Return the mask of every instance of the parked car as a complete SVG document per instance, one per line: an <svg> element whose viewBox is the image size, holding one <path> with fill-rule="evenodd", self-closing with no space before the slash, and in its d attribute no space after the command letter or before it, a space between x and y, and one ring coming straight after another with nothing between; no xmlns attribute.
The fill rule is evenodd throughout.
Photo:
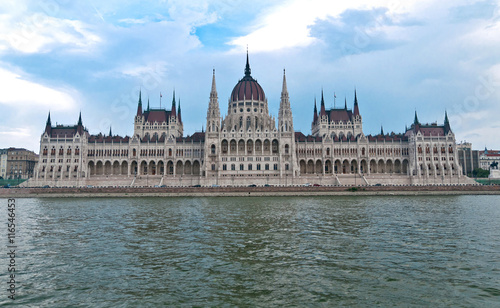
<svg viewBox="0 0 500 308"><path fill-rule="evenodd" d="M311 185L310 183L306 183L302 185L306 187L312 186Z"/></svg>
<svg viewBox="0 0 500 308"><path fill-rule="evenodd" d="M315 187L318 187L322 185L316 183L312 185Z"/></svg>
<svg viewBox="0 0 500 308"><path fill-rule="evenodd" d="M249 187L255 187L258 185L254 184L250 184L250 185L247 186Z"/></svg>

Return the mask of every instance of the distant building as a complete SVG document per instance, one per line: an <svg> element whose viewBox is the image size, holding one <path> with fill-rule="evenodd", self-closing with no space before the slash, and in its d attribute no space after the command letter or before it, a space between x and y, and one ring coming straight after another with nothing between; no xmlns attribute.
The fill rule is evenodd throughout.
<svg viewBox="0 0 500 308"><path fill-rule="evenodd" d="M28 179L33 177L36 165L38 161L38 155L32 151L27 150L23 148L9 148L7 150L8 154L6 168L6 179Z"/></svg>
<svg viewBox="0 0 500 308"><path fill-rule="evenodd" d="M472 150L472 144L467 142L463 142L457 145L458 156L459 162L462 167L463 174L468 176L472 176L473 170L479 168L479 152L481 151L476 150Z"/></svg>
<svg viewBox="0 0 500 308"><path fill-rule="evenodd" d="M99 185L133 186L252 185L300 185L310 183L325 185L424 184L455 184L474 183L464 176L459 162L456 140L445 112L443 125L421 123L415 113L413 124L402 133L380 133L372 136L363 134L362 118L356 90L352 109L348 108L347 100L342 108L326 109L322 92L319 112L315 100L310 134L306 135L294 129L291 103L284 71L277 119L269 113L268 100L261 85L252 77L247 53L244 75L235 85L229 97L226 115L220 111L214 70L206 117L206 132L198 132L184 137L180 103L173 97L171 109L159 108L143 107L141 93L139 93L137 110L134 120L134 133L132 137L112 136L111 128L108 135L90 135L82 123L81 113L77 125L51 125L50 112L40 140L40 158L33 185L68 186Z"/></svg>
<svg viewBox="0 0 500 308"><path fill-rule="evenodd" d="M6 179L7 161L7 157L8 149L0 149L0 177L4 179Z"/></svg>
<svg viewBox="0 0 500 308"><path fill-rule="evenodd" d="M496 150L488 150L486 147L484 151L479 151L479 162L480 168L484 169L485 170L489 170L492 163L496 162L500 163L500 151Z"/></svg>

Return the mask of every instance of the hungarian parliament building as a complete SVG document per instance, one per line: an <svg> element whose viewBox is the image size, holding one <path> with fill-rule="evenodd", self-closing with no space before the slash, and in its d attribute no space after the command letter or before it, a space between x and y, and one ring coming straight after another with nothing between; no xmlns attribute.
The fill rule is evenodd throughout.
<svg viewBox="0 0 500 308"><path fill-rule="evenodd" d="M343 108L326 109L323 94L318 108L315 101L310 134L306 135L294 129L291 104L284 71L278 119L269 114L268 101L262 86L252 77L247 53L244 77L237 82L229 97L226 117L221 116L214 70L208 104L205 132L197 132L190 136L184 136L180 104L176 108L175 92L170 110L163 108L150 108L149 100L145 108L139 91L137 110L134 120L134 131L132 137L107 134L91 135L83 124L81 114L76 125L53 125L49 114L40 142L40 155L34 177L24 184L28 186L116 186L131 187L154 186L235 186L347 185L389 185L467 184L473 181L463 175L458 161L456 141L446 114L443 125L421 123L415 113L413 123L404 133L369 135L363 133L362 119L356 91L352 109L345 104Z"/></svg>

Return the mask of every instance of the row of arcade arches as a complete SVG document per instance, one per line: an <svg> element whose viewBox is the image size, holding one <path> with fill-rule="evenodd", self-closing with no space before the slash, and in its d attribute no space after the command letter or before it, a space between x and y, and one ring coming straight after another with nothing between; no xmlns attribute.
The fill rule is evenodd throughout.
<svg viewBox="0 0 500 308"><path fill-rule="evenodd" d="M378 173L401 174L408 174L408 167L409 163L407 159L402 160L396 159L394 161L390 159L386 160L378 160L373 159L368 162L368 161L364 159L359 162L355 159L351 160L342 160L338 159L333 161L328 159L324 161L318 159L315 161L311 159L307 160L303 159L299 161L300 171L301 174L318 174L316 175L325 174L349 174L362 173L369 174Z"/></svg>
<svg viewBox="0 0 500 308"><path fill-rule="evenodd" d="M170 176L179 175L190 175L199 176L201 173L201 165L199 160L194 160L178 161L174 164L173 160L169 160L165 163L163 160L153 161L154 160L148 161L144 160L140 161L132 161L130 164L126 161L116 161L112 162L108 160L104 162L100 160L96 162L92 160L88 164L88 175L93 176L126 175L130 176L141 175L172 175Z"/></svg>

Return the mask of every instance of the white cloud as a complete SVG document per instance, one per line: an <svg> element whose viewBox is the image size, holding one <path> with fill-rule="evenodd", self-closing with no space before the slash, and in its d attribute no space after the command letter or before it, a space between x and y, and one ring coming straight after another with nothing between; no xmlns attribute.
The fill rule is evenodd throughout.
<svg viewBox="0 0 500 308"><path fill-rule="evenodd" d="M387 15L396 22L403 16L418 16L426 19L431 17L428 8L433 7L432 14L437 15L436 11L442 12L447 10L450 6L457 5L464 1L457 1L452 4L440 4L433 0L413 0L397 2L390 0L363 0L341 1L330 1L314 0L310 1L294 0L275 7L256 20L255 26L248 30L249 34L234 39L227 44L235 46L234 52L240 52L248 44L253 52L264 51L272 51L290 47L307 46L318 40L310 35L310 26L314 25L317 20L323 20L329 17L337 17L348 9L355 10L369 10L382 7L387 9ZM390 31L392 35L403 36L393 27L385 27L382 23L370 31Z"/></svg>
<svg viewBox="0 0 500 308"><path fill-rule="evenodd" d="M49 16L44 13L26 13L22 15L10 14L0 14L0 50L12 50L24 53L29 53L50 52L55 46L62 45L70 47L69 51L86 52L90 51L92 47L101 41L100 37L92 32L87 25L80 21L67 19L61 19Z"/></svg>
<svg viewBox="0 0 500 308"><path fill-rule="evenodd" d="M19 127L10 127L0 126L0 148L11 147L21 147L34 150L37 154L40 146L39 139L41 134L44 128L40 127L27 126Z"/></svg>
<svg viewBox="0 0 500 308"><path fill-rule="evenodd" d="M0 105L5 105L11 107L17 107L22 106L22 111L26 112L30 111L34 108L42 110L56 110L67 111L76 109L77 104L74 98L77 94L75 91L67 89L57 89L42 85L22 78L21 74L0 68L0 84L2 84L2 94L0 98Z"/></svg>

